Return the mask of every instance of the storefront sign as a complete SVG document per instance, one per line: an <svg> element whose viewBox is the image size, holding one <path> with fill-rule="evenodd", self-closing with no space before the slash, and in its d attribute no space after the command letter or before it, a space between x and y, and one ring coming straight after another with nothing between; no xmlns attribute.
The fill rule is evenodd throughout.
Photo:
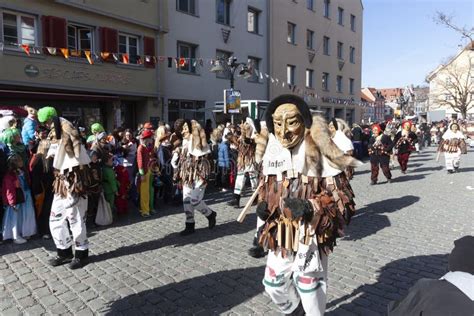
<svg viewBox="0 0 474 316"><path fill-rule="evenodd" d="M42 72L42 78L53 79L73 80L87 82L110 82L110 83L126 85L130 82L130 77L126 74L114 72L102 72L92 73L87 71L81 70L73 70L57 68L45 68Z"/></svg>
<svg viewBox="0 0 474 316"><path fill-rule="evenodd" d="M38 67L35 66L31 64L27 65L26 65L24 69L25 74L30 77L37 77L39 75L39 71Z"/></svg>

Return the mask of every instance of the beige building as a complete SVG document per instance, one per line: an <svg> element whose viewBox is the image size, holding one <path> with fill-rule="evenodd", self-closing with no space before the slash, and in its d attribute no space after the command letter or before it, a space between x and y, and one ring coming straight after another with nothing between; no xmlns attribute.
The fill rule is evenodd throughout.
<svg viewBox="0 0 474 316"><path fill-rule="evenodd" d="M159 46L159 38L167 29L165 18L162 13L166 3L158 0L116 0L112 1L58 0L0 0L0 45L4 48L0 50L0 105L22 105L27 104L37 107L48 105L54 106L66 117L72 120L81 118L86 125L96 121L103 121L109 130L118 126L136 127L137 122L162 119L162 103L159 91L158 68L153 57ZM29 50L30 57L24 51Z"/></svg>
<svg viewBox="0 0 474 316"><path fill-rule="evenodd" d="M426 79L430 83L429 96L429 106L428 115L436 111L444 111L446 117L450 118L454 117L474 120L474 41L461 50L457 55L438 67L428 75Z"/></svg>
<svg viewBox="0 0 474 316"><path fill-rule="evenodd" d="M230 56L236 57L238 63L246 64L253 70L250 78L238 76L244 65L238 67L235 74L235 89L240 90L242 100L268 100L267 80L256 75L257 71L267 73L267 68L267 0L167 0L168 5L167 12L169 23L169 32L164 36L163 55L181 58L183 65L176 66L175 61L166 61L161 69L161 82L165 100L165 120L171 122L179 118L197 119L202 123L207 119L215 119L212 110L216 102L223 101L223 90L230 88L229 71L215 73L210 71L213 67L212 60L222 58L225 64ZM218 121L230 118L216 117Z"/></svg>
<svg viewBox="0 0 474 316"><path fill-rule="evenodd" d="M337 117L345 119L350 123L361 121L361 107L357 105L360 101L361 81L363 6L361 0L274 0L269 2L269 48L270 74L274 81L270 86L270 99L280 94L294 92L304 96L313 109L323 111L326 118Z"/></svg>

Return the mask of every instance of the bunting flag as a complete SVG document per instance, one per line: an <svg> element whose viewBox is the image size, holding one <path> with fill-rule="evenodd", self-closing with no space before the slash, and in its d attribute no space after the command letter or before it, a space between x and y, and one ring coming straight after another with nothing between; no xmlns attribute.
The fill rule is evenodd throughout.
<svg viewBox="0 0 474 316"><path fill-rule="evenodd" d="M70 55L71 57L75 57L80 58L81 56L81 51L79 50L70 50Z"/></svg>
<svg viewBox="0 0 474 316"><path fill-rule="evenodd" d="M69 58L69 49L65 48L62 48L60 49L64 57L67 59Z"/></svg>
<svg viewBox="0 0 474 316"><path fill-rule="evenodd" d="M161 62L165 61L166 57L165 59L165 56L160 56L159 55L158 60ZM154 57L155 59L155 63L156 61L156 57Z"/></svg>
<svg viewBox="0 0 474 316"><path fill-rule="evenodd" d="M157 61L157 57L155 56L153 56L153 61L156 65ZM164 56L163 59L164 61Z"/></svg>
<svg viewBox="0 0 474 316"><path fill-rule="evenodd" d="M24 52L29 56L30 56L30 48L28 44L22 44L21 46Z"/></svg>
<svg viewBox="0 0 474 316"><path fill-rule="evenodd" d="M93 61L91 57L91 52L87 50L85 50L84 53L86 57L86 58L91 66L93 63Z"/></svg>
<svg viewBox="0 0 474 316"><path fill-rule="evenodd" d="M168 68L171 68L172 66L172 64L173 58L169 57L168 58Z"/></svg>
<svg viewBox="0 0 474 316"><path fill-rule="evenodd" d="M3 42L0 42L0 52L2 52L4 48L4 46Z"/></svg>
<svg viewBox="0 0 474 316"><path fill-rule="evenodd" d="M150 56L145 56L145 61L146 63L150 63L152 59L151 58Z"/></svg>
<svg viewBox="0 0 474 316"><path fill-rule="evenodd" d="M144 64L143 63L141 56L136 56L136 63L140 65Z"/></svg>
<svg viewBox="0 0 474 316"><path fill-rule="evenodd" d="M179 62L178 58L173 58L174 64L175 64L175 68L178 68L179 66Z"/></svg>
<svg viewBox="0 0 474 316"><path fill-rule="evenodd" d="M119 58L118 54L114 53L113 52L112 56L115 62L119 62Z"/></svg>
<svg viewBox="0 0 474 316"><path fill-rule="evenodd" d="M179 61L179 67L185 67L187 63L186 59L184 58L180 58Z"/></svg>
<svg viewBox="0 0 474 316"><path fill-rule="evenodd" d="M104 59L104 61L108 60L109 56L110 58L110 53L108 52L101 52L100 55L103 61Z"/></svg>
<svg viewBox="0 0 474 316"><path fill-rule="evenodd" d="M33 47L33 50L34 54L41 54L41 50L39 48L35 47Z"/></svg>
<svg viewBox="0 0 474 316"><path fill-rule="evenodd" d="M56 55L57 51L58 50L54 47L46 47L47 50L50 55Z"/></svg>
<svg viewBox="0 0 474 316"><path fill-rule="evenodd" d="M125 64L129 64L129 55L125 53L123 54L122 55L122 62Z"/></svg>
<svg viewBox="0 0 474 316"><path fill-rule="evenodd" d="M263 79L263 74L264 73L260 72L260 79L263 80L264 78Z"/></svg>

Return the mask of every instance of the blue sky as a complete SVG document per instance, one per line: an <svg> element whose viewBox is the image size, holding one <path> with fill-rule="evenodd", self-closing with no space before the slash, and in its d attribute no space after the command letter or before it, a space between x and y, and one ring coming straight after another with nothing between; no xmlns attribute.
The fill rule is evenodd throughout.
<svg viewBox="0 0 474 316"><path fill-rule="evenodd" d="M453 16L458 25L464 25L472 27L474 23L474 0L363 0L364 11L363 51L362 62L362 87L374 87L378 88L401 87L411 84L424 84L426 75L448 57L456 54L460 49L459 45L466 42L461 42L461 35L433 21L437 10Z"/></svg>

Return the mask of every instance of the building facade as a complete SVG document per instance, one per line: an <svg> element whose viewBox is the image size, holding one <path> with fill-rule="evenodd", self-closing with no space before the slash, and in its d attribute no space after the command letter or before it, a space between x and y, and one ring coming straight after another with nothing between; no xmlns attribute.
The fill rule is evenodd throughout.
<svg viewBox="0 0 474 316"><path fill-rule="evenodd" d="M238 76L244 65L238 67L235 74L235 89L240 90L242 100L268 100L267 82L257 74L261 72L266 73L268 57L267 44L267 0L240 0L236 1L224 0L168 0L167 14L169 21L169 31L164 37L164 44L163 55L178 58L169 62L161 70L161 86L164 96L165 120L171 122L179 118L197 119L202 122L207 119L215 119L219 122L230 117L214 117L212 110L216 101L223 101L223 91L230 88L230 72L226 71L216 73L209 71L216 66L213 61L219 58L226 62L231 55L237 58L237 63L248 65L251 70L250 78Z"/></svg>
<svg viewBox="0 0 474 316"><path fill-rule="evenodd" d="M159 119L162 115L157 66L153 57L157 51L159 38L167 29L166 20L162 12L164 2L155 0L125 0L103 1L61 0L0 0L0 75L0 105L30 105L38 108L47 105L56 107L62 115L74 121L81 119L86 126L96 121L103 121L108 129L121 126L135 128L138 122Z"/></svg>
<svg viewBox="0 0 474 316"><path fill-rule="evenodd" d="M428 75L426 79L429 83L429 112L443 112L447 118L460 118L474 120L474 42L471 43L465 47L455 56L443 64L439 66Z"/></svg>
<svg viewBox="0 0 474 316"><path fill-rule="evenodd" d="M363 88L361 91L361 101L365 102L362 114L362 122L365 123L380 122L385 120L385 99L380 91L379 92L376 88L367 88Z"/></svg>
<svg viewBox="0 0 474 316"><path fill-rule="evenodd" d="M342 118L351 123L360 121L362 110L360 105L362 46L363 6L361 1L357 0L350 1L336 0L306 0L302 1L288 0L269 1L269 46L270 74L274 82L270 82L270 99L280 94L295 92L304 96L313 109L321 111L327 118L336 117Z"/></svg>

